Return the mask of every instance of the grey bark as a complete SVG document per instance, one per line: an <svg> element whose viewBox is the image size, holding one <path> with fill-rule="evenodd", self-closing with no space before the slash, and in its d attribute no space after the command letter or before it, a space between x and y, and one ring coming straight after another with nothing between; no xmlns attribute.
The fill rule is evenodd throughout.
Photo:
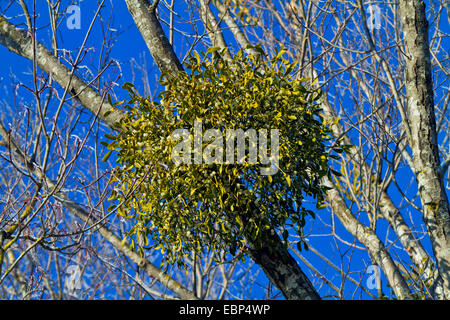
<svg viewBox="0 0 450 320"><path fill-rule="evenodd" d="M224 6L220 1L216 0L212 0L214 6L218 9L220 13L219 18L225 22L235 38L242 48L248 50L246 51L252 54L252 55L257 56L258 52L251 48L247 48L250 44L239 26L234 19L230 14L228 7Z"/></svg>
<svg viewBox="0 0 450 320"><path fill-rule="evenodd" d="M411 229L405 221L401 213L397 208L390 197L385 190L381 190L380 203L380 212L383 218L387 220L390 226L397 236L400 242L407 252L411 260L419 269L423 270L424 276L426 278L432 278L436 285L433 291L438 293L442 291L441 279L438 273L433 269L433 265L429 256L418 239L414 235ZM356 167L361 164L362 169L368 171L370 170L366 162L357 151L355 147L350 150L350 159ZM336 123L332 128L335 136L343 138L346 144L352 144L345 132L340 123ZM336 119L331 106L324 96L323 104L325 113L324 114L328 120L332 120ZM379 188L374 180L372 188Z"/></svg>
<svg viewBox="0 0 450 320"><path fill-rule="evenodd" d="M399 1L406 53L406 69L405 73L408 119L411 130L411 134L409 143L412 150L415 173L422 204L423 219L427 227L436 260L439 273L443 280L444 294L446 299L450 299L450 211L449 202L440 172L440 162L437 138L432 79L428 33L428 22L426 18L424 2L419 0L404 0Z"/></svg>
<svg viewBox="0 0 450 320"><path fill-rule="evenodd" d="M142 35L145 42L161 73L168 75L173 74L179 71L184 70L176 55L172 46L166 36L156 15L156 10L159 0L154 1L152 5L148 0L126 0L127 7L132 16L137 27Z"/></svg>
<svg viewBox="0 0 450 320"><path fill-rule="evenodd" d="M251 228L246 231L245 237L248 244L248 254L262 269L270 280L281 292L286 299L291 300L320 300L321 298L310 281L288 250L287 244L285 246L280 238L273 228L266 230L264 234L259 233L255 239ZM257 206L253 202L250 205L252 211L257 215L261 215ZM247 215L241 214L240 216L245 225L250 226Z"/></svg>
<svg viewBox="0 0 450 320"><path fill-rule="evenodd" d="M283 244L279 236L274 232L268 235L269 238L267 242L268 245L261 248L249 250L249 255L262 269L270 280L281 292L286 299L293 300L319 300L321 299L311 282L301 269L298 264Z"/></svg>
<svg viewBox="0 0 450 320"><path fill-rule="evenodd" d="M381 194L379 205L379 209L382 216L388 221L390 226L407 252L411 260L418 268L422 270L425 278L431 277L435 284L432 294L434 295L435 290L437 294L442 291L441 278L434 269L430 258L420 242L414 235L410 228L406 223L401 213L396 207L385 188L380 190ZM349 160L357 167L361 166L364 171L368 172L371 170L365 160L357 150L357 148L351 148L349 156ZM324 111L324 117L329 121L334 121L338 118L328 100L325 94L321 100ZM337 122L332 128L335 137L343 137L345 144L353 145L341 123ZM359 82L359 84L368 97L370 97L369 91L364 82ZM352 64L344 53L341 53L341 57L348 65ZM374 179L370 188L377 189L379 187ZM377 54L372 41L371 46L374 52L378 56L376 60L380 61L380 57ZM312 70L313 78L318 78L317 70ZM358 78L354 76L354 72L350 68L349 73L356 81ZM334 211L341 207L344 211L346 206L334 206ZM405 157L409 164L412 164L409 157ZM390 74L388 67L385 73ZM341 41L340 46L345 46ZM382 67L386 68L385 62ZM340 21L336 20L339 26ZM394 87L392 91L397 91Z"/></svg>
<svg viewBox="0 0 450 320"><path fill-rule="evenodd" d="M400 299L413 299L411 292L400 271L387 250L384 245L372 229L364 225L356 219L351 211L347 206L344 200L333 183L327 178L323 178L323 184L332 189L328 190L327 199L330 204L332 211L336 214L347 230L367 248L369 252L376 262L382 269L387 278L388 281L396 295Z"/></svg>
<svg viewBox="0 0 450 320"><path fill-rule="evenodd" d="M388 221L390 226L399 238L399 240L407 252L412 262L424 273L424 277L433 279L436 285L433 290L438 293L442 291L441 279L438 273L433 267L430 257L423 247L421 243L414 235L410 228L405 221L401 213L394 204L391 198L386 191L387 187L381 190L379 209L383 217ZM390 85L398 103L401 103L394 82L393 84L391 73L384 59L381 58L376 50L370 34L367 29L367 22L365 21L364 25L366 29L366 34L371 50L384 69L389 80ZM365 160L354 147L350 152L350 160L357 166L362 163L362 169L367 172L371 171ZM342 127L341 123L338 123L332 127L335 135L344 138L346 144L352 144ZM330 121L336 118L330 105L324 96L324 103L325 115ZM358 82L369 99L370 91L364 82ZM404 158L413 169L409 154L403 151ZM351 63L346 55L341 52L341 57L349 66ZM350 69L349 74L356 80L355 72ZM378 187L375 179L371 187L376 190ZM365 14L360 1L361 12L365 20ZM400 104L399 109L404 110ZM409 125L407 131L410 132ZM342 42L339 43L344 46ZM315 70L315 76L317 77Z"/></svg>
<svg viewBox="0 0 450 320"><path fill-rule="evenodd" d="M226 48L227 46L220 28L220 22L216 18L210 8L209 4L210 0L199 0L200 6L200 10L202 22L207 30L209 37L213 46L218 46L222 48ZM225 59L231 59L231 56L228 50L225 53Z"/></svg>

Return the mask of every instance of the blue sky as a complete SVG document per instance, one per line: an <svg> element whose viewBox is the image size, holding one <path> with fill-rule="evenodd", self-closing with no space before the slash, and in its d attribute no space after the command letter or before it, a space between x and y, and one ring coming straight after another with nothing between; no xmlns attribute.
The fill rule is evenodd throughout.
<svg viewBox="0 0 450 320"><path fill-rule="evenodd" d="M161 88L157 82L159 72L150 55L147 48L126 7L125 1L113 0L113 9L109 0L105 2L105 7L102 11L102 19L106 21L111 18L111 28L106 30L98 18L87 41L87 47L92 48L83 63L87 68L79 72L86 72L89 68L94 74L98 70L101 45L105 32L114 38L110 54L110 58L114 59L121 68L113 67L102 78L105 82L120 76L114 91L118 100L127 99L127 93L119 87L125 82L133 82L141 93L149 89L151 93L158 92ZM12 82L22 81L26 83L30 82L32 78L32 65L29 61L10 52L0 45L0 59L2 63L0 67L0 105L3 109L7 104L19 100L26 106L31 101L31 95L24 89L15 90L11 85ZM307 239L321 252L328 257L338 266L351 260L351 271L359 270L363 271L370 262L365 251L357 250L344 256L344 260L340 261L339 256L346 248L335 243L330 243L330 238L326 236L321 237L317 235L330 230L321 230L319 224L309 219L305 231L315 235ZM67 20L63 18L61 27L60 46L72 52L72 56L76 56L78 49L83 41L86 32L97 8L97 1L81 1L81 29L70 30L65 24ZM49 48L50 44L48 25L48 10L45 0L37 0L36 10L38 14L37 25L42 28L38 31L38 39ZM174 46L177 54L181 60L190 46L196 39L183 37L179 33L175 33ZM325 271L330 268L324 261L311 252L304 252L305 256L310 261L320 270ZM141 83L142 72L137 68L136 64L145 69L149 77L150 88L144 88ZM346 241L353 242L353 237L343 229L340 223L336 222L339 233ZM386 237L385 231L388 227L385 222L380 221L378 231L381 238ZM317 216L330 224L330 215L325 212L318 212ZM190 33L192 28L187 24L180 23L176 26L181 30ZM189 19L189 12L180 4L176 11L185 14L184 18ZM348 298L351 298L355 287L347 281ZM400 198L400 194L393 188L389 188L397 202ZM264 298L264 291L254 291L254 298ZM338 273L333 272L335 277L332 281L339 285L341 279ZM6 17L12 17L19 11L9 10ZM323 288L318 292L326 296L331 291ZM428 240L422 242L430 253L431 248ZM19 17L10 20L14 23L23 22L23 18ZM411 173L405 170L404 179L410 180ZM263 285L268 281L261 273L260 280ZM363 282L367 280L368 275L363 273ZM441 97L442 93L437 92L436 100ZM306 266L300 262L303 270L307 270ZM358 281L358 274L352 276ZM363 292L362 298L369 298ZM395 239L391 231L389 237ZM197 50L205 48L197 46ZM376 290L372 290L372 294L376 294ZM450 29L447 23L447 33ZM12 119L5 119L7 123ZM387 280L383 279L384 286Z"/></svg>

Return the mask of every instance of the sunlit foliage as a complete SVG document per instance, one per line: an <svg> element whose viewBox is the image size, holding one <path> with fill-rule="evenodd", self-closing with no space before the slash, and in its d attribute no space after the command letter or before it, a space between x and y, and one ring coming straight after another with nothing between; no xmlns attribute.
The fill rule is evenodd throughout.
<svg viewBox="0 0 450 320"><path fill-rule="evenodd" d="M315 197L319 205L323 201L325 189L320 185L320 179L329 173L328 163L331 141L330 124L322 120L319 102L320 92L304 86L308 79L298 79L295 75L295 65L284 59L282 50L270 61L258 47L260 55L254 56L240 51L230 60L224 59L223 50L211 48L205 53L193 53L185 64L186 71L160 82L166 88L159 96L159 101L150 101L137 93L132 84L124 85L132 97L123 107L129 115L119 123L123 130L115 137L110 136L109 149L117 151L116 186L111 197L120 216L135 222L128 235L133 246L142 249L152 244L162 251L166 260L181 262L185 255L206 250L216 253L224 251L233 254L243 251L249 238L262 246L268 229L279 230L287 238L287 227L300 233L307 216L314 216L313 211L302 206L305 196ZM217 157L214 164L196 163L194 154L188 154L190 163L175 164L172 158L172 151L179 142L171 138L175 130L183 128L194 134L194 121L201 121L204 130L219 129L223 134L225 148L225 130L230 129L279 130L279 157L275 175L261 175L261 168L268 167L259 157L257 163L227 164L215 148L211 148L211 141L202 141L203 157ZM271 155L271 143L267 140L267 155ZM342 148L332 147L340 153Z"/></svg>

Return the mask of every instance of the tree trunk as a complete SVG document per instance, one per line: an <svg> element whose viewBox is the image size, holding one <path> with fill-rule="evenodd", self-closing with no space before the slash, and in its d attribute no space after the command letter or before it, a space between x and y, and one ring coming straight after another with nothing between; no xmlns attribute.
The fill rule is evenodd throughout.
<svg viewBox="0 0 450 320"><path fill-rule="evenodd" d="M440 173L440 164L434 108L432 78L428 34L428 23L425 13L425 3L420 0L399 0L406 53L406 87L408 119L411 130L411 135L408 140L412 151L416 178L421 199L423 214L423 219L427 227L436 260L439 273L443 280L445 298L450 300L450 224L449 203Z"/></svg>
<svg viewBox="0 0 450 320"><path fill-rule="evenodd" d="M286 246L273 228L271 228L255 237L252 228L248 228L245 232L245 237L249 246L248 253L251 259L260 266L270 280L281 292L286 299L291 300L320 300L321 298L308 278L303 272L298 264L289 252ZM261 215L256 204L252 201L251 206L251 212L256 216ZM251 226L248 222L248 216L240 213L240 217L244 225Z"/></svg>
<svg viewBox="0 0 450 320"><path fill-rule="evenodd" d="M288 250L283 244L279 236L271 228L268 232L266 241L267 245L249 250L249 255L263 270L272 283L278 288L286 299L293 300L321 300L319 295L308 278L303 272ZM253 246L251 240L247 241Z"/></svg>
<svg viewBox="0 0 450 320"><path fill-rule="evenodd" d="M155 0L151 5L148 0L126 0L127 7L133 18L135 23L144 39L151 54L161 72L167 75L173 74L179 71L184 70L176 55L172 46L166 36L156 15L156 10L159 0Z"/></svg>

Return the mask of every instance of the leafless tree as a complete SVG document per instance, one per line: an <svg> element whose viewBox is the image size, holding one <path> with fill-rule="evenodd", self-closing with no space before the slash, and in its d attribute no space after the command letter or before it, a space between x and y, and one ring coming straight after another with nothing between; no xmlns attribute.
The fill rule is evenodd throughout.
<svg viewBox="0 0 450 320"><path fill-rule="evenodd" d="M100 1L76 51L64 46L64 21L69 1L47 0L48 20L44 21L36 7L36 1L2 2L0 21L0 43L13 54L23 57L30 72L22 75L12 72L2 103L0 134L1 154L0 272L1 296L9 298L103 298L113 291L116 298L215 299L257 298L257 288L263 287L267 299L283 295L286 299L359 298L364 294L372 298L393 297L400 299L450 299L450 227L448 191L450 158L448 108L450 100L449 35L445 25L450 23L450 5L445 1L400 0L396 2L317 0L308 1L236 0L153 0L124 0L129 12L117 12L112 1ZM100 144L105 133L120 130L116 124L124 115L112 106L108 94L117 99L119 92L116 84L131 76L134 82L140 81L146 95L154 94L158 79L144 67L145 55L131 57L132 75L123 75L121 62L111 58L111 51L124 30L113 33L112 16L130 14L158 69L169 76L183 70L183 59L193 50L210 46L229 47L228 58L241 47L256 55L248 45L261 44L267 53L273 53L275 48L284 47L290 60L298 62L298 73L324 92L321 102L325 119L333 122L334 135L354 147L331 165L337 174L322 183L328 187L327 204L304 229L303 239L309 243L310 250L299 252L294 245L287 250L275 233L273 241L277 250L249 250L251 262L225 261L217 264L208 256L192 256L185 271L171 265L161 265L158 253L150 250L142 256L122 241L130 225L108 210L110 169L101 160L106 149ZM378 283L376 292L365 285L367 266L379 266L390 289ZM102 30L103 41L94 45L95 53L89 45L92 32ZM289 239L294 243L300 239L292 233ZM267 278L261 281L261 269Z"/></svg>

